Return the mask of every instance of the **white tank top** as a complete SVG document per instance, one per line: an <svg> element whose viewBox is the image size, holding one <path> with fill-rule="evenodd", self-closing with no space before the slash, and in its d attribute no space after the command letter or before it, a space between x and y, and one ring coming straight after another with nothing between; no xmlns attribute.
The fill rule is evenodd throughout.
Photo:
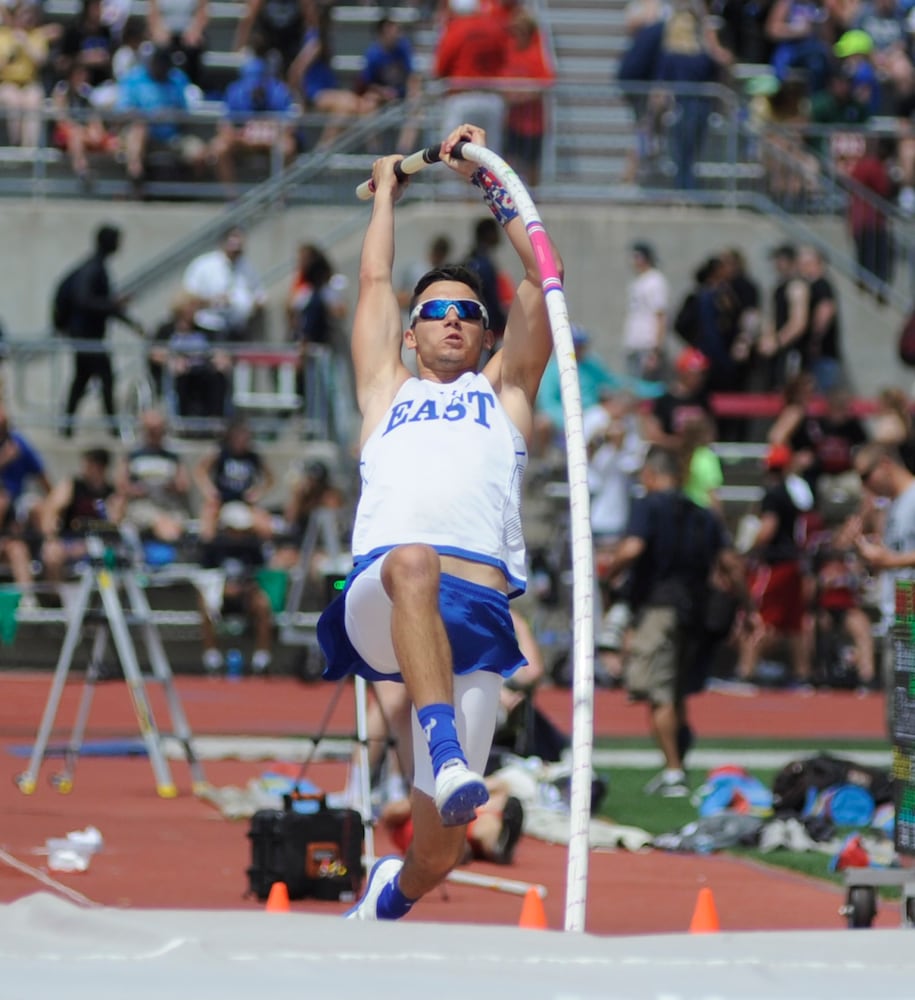
<svg viewBox="0 0 915 1000"><path fill-rule="evenodd" d="M526 566L520 509L521 483L528 457L524 439L505 412L490 382L482 375L471 372L446 385L411 377L399 390L389 410L364 445L360 465L362 491L356 513L352 544L355 559L374 557L401 543L426 543L441 553L496 566L503 572L516 594L525 590Z"/></svg>

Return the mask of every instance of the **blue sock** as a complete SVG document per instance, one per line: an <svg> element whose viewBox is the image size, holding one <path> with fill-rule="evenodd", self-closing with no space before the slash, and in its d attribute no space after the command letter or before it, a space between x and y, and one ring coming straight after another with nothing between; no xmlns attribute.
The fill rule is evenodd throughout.
<svg viewBox="0 0 915 1000"><path fill-rule="evenodd" d="M433 775L437 776L443 764L456 758L467 764L466 759L457 736L454 706L446 703L436 703L417 710L417 715L428 745L433 769Z"/></svg>
<svg viewBox="0 0 915 1000"><path fill-rule="evenodd" d="M407 898L399 888L399 872L380 892L376 905L376 914L379 919L399 919L409 912L415 901Z"/></svg>

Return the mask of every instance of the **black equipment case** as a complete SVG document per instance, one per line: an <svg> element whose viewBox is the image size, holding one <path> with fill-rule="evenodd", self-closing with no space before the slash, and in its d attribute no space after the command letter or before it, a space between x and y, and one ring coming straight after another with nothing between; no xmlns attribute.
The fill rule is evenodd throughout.
<svg viewBox="0 0 915 1000"><path fill-rule="evenodd" d="M266 900L274 882L285 882L290 899L354 900L358 898L362 880L362 858L364 831L362 816L354 809L329 809L323 796L300 796L284 796L284 810L265 809L254 813L248 834L252 848L252 864L247 870L250 892L261 900ZM311 801L316 807L314 811L296 811L293 807L295 801Z"/></svg>

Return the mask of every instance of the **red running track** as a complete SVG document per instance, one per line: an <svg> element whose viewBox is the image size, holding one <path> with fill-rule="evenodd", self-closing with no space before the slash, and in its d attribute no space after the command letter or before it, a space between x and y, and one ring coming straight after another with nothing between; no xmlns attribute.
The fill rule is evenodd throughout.
<svg viewBox="0 0 915 1000"><path fill-rule="evenodd" d="M186 765L172 764L180 795L172 801L156 797L151 767L145 758L88 757L80 761L71 795L61 796L47 783L56 761L45 763L34 795L23 796L12 780L26 763L9 752L12 747L32 744L51 680L43 673L0 675L0 742L8 780L0 782L0 808L4 817L0 847L15 859L42 871L44 841L93 824L101 831L106 845L83 874L50 873L54 879L98 903L120 907L259 908L262 904L244 897L250 852L246 821L227 821L211 806L192 797ZM591 858L586 928L596 934L682 932L687 928L699 888L712 887L723 930L841 928L841 888L729 856L682 856L653 851L637 853L594 852ZM701 735L881 739L882 700L835 693L804 696L770 693L750 699L707 694L695 699L693 715ZM193 731L200 734L292 735L314 732L333 689L329 684L306 686L285 678L236 682L181 677L177 683ZM521 910L521 898L487 889L452 885L423 899L409 919L516 924ZM525 837L510 870L478 863L473 870L547 885L546 912L551 929L563 926L566 849ZM137 731L124 684L110 681L97 691L86 738L133 737ZM595 732L600 736L643 735L645 716L618 693L601 691L595 697ZM265 770L268 762L207 761L206 776L215 785L242 785ZM0 901L9 901L43 888L36 879L0 861ZM538 697L541 707L564 729L571 723L571 697L567 691L545 690ZM346 768L338 764L320 764L308 775L328 789L342 787ZM69 684L59 714L58 740L65 737L81 687ZM329 730L342 734L353 730L353 700L343 695ZM296 902L293 909L332 914L344 909L340 904ZM885 904L876 923L886 926L899 925L898 908ZM160 724L167 719L161 697L153 698ZM389 849L381 833L375 846L380 854Z"/></svg>

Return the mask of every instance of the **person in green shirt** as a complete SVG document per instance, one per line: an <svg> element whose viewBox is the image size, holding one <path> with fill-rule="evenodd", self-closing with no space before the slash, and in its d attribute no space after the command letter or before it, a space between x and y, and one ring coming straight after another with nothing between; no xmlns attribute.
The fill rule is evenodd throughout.
<svg viewBox="0 0 915 1000"><path fill-rule="evenodd" d="M684 478L683 492L695 504L721 515L721 501L717 492L723 484L723 474L720 460L711 446L715 433L714 423L709 415L703 412L696 412L687 419L681 432Z"/></svg>

